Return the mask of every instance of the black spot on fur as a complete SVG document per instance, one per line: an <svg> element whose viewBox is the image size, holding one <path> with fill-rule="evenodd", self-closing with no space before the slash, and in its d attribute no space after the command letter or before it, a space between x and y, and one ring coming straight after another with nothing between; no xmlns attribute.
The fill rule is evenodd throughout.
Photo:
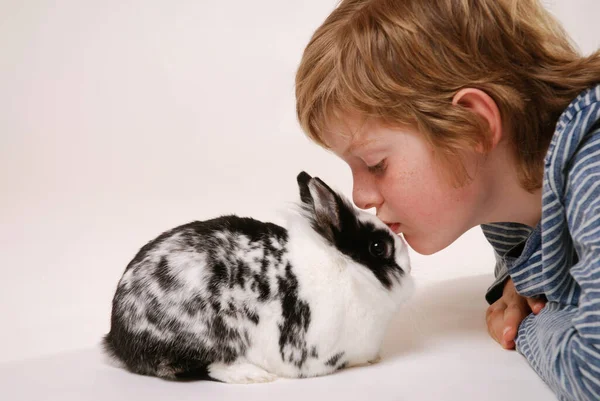
<svg viewBox="0 0 600 401"><path fill-rule="evenodd" d="M259 317L256 311L251 310L246 306L244 306L244 313L247 318L255 324L257 325L259 322Z"/></svg>
<svg viewBox="0 0 600 401"><path fill-rule="evenodd" d="M348 362L344 362L340 364L339 364L336 369L339 370L346 368L348 366Z"/></svg>
<svg viewBox="0 0 600 401"><path fill-rule="evenodd" d="M311 357L317 359L319 357L318 354L316 346L312 346L310 355Z"/></svg>
<svg viewBox="0 0 600 401"><path fill-rule="evenodd" d="M218 296L221 294L222 288L228 281L229 273L226 265L219 261L215 261L212 265L212 274L209 281L208 286L208 290L211 295Z"/></svg>
<svg viewBox="0 0 600 401"><path fill-rule="evenodd" d="M163 314L161 312L161 306L159 300L154 296L149 296L147 301L146 308L146 316L149 322L158 327L161 323Z"/></svg>
<svg viewBox="0 0 600 401"><path fill-rule="evenodd" d="M301 349L301 355L299 360L294 361L296 366L299 368L301 368L306 361L308 356L308 351L305 346L304 348Z"/></svg>
<svg viewBox="0 0 600 401"><path fill-rule="evenodd" d="M209 236L216 232L220 232L225 230L237 234L242 234L248 237L251 243L258 242L262 244L264 240L272 238L283 244L287 243L287 232L284 228L269 222L263 222L247 217L240 217L233 215L228 215L204 221L191 223L182 227L190 228L197 234L204 237Z"/></svg>
<svg viewBox="0 0 600 401"><path fill-rule="evenodd" d="M186 371L179 372L175 374L175 378L180 381L197 381L201 380L206 381L219 381L209 376L209 372L206 366L198 366L198 367L190 369Z"/></svg>
<svg viewBox="0 0 600 401"><path fill-rule="evenodd" d="M143 280L133 280L131 283L130 288L129 290L131 294L134 294L134 296L140 296L140 295L145 293L147 289L147 287Z"/></svg>
<svg viewBox="0 0 600 401"><path fill-rule="evenodd" d="M333 367L335 367L343 356L344 356L344 352L341 352L337 353L328 359L325 363L325 365Z"/></svg>
<svg viewBox="0 0 600 401"><path fill-rule="evenodd" d="M181 330L183 326L182 322L178 320L177 316L172 316L165 314L162 310L163 306L162 306L157 298L152 295L147 302L145 313L146 313L146 317L149 323L153 325L160 330L168 332L173 333L177 332Z"/></svg>
<svg viewBox="0 0 600 401"><path fill-rule="evenodd" d="M171 230L166 231L153 240L152 240L147 243L138 251L134 257L126 267L126 271L133 267L140 265L140 263L146 259L148 255L148 252L157 248L167 239L173 235L179 228L176 228Z"/></svg>
<svg viewBox="0 0 600 401"><path fill-rule="evenodd" d="M224 313L229 316L232 317L237 317L238 313L238 309L233 301L230 300L227 304L227 308L224 309Z"/></svg>
<svg viewBox="0 0 600 401"><path fill-rule="evenodd" d="M269 278L264 275L258 274L254 274L254 279L257 285L257 289L259 294L258 300L262 302L266 301L269 297L270 293L270 288L269 284L268 279Z"/></svg>
<svg viewBox="0 0 600 401"><path fill-rule="evenodd" d="M162 257L156 267L154 271L154 276L160 288L164 291L169 291L175 289L178 285L175 277L170 274L169 267L166 257Z"/></svg>
<svg viewBox="0 0 600 401"><path fill-rule="evenodd" d="M244 288L247 281L250 275L250 269L247 264L242 261L238 261L237 264L237 269L235 274L235 278L232 282L232 286L234 284L242 288Z"/></svg>
<svg viewBox="0 0 600 401"><path fill-rule="evenodd" d="M175 317L169 317L171 318L163 319L163 327L168 331L172 333L176 333L181 331L183 328L183 323Z"/></svg>
<svg viewBox="0 0 600 401"><path fill-rule="evenodd" d="M205 298L199 295L197 295L189 299L184 301L181 306L184 311L190 316L194 316L203 311L204 311L208 304Z"/></svg>
<svg viewBox="0 0 600 401"><path fill-rule="evenodd" d="M150 323L156 326L160 325L161 321L162 315L157 309L150 308L146 308L146 317Z"/></svg>
<svg viewBox="0 0 600 401"><path fill-rule="evenodd" d="M268 259L266 258L268 257L264 257L261 261L261 273L264 274L266 273L268 268L269 268L270 264Z"/></svg>
<svg viewBox="0 0 600 401"><path fill-rule="evenodd" d="M298 282L288 263L285 270L285 276L278 277L279 291L281 295L282 313L282 322L279 326L280 332L280 337L279 342L282 359L294 364L299 368L303 366L308 356L308 352L305 337L307 331L310 324L311 316L310 305L298 297Z"/></svg>
<svg viewBox="0 0 600 401"><path fill-rule="evenodd" d="M231 327L226 324L221 316L217 314L213 319L210 326L210 337L222 341L226 343L231 343L236 342L240 339L240 335L239 331Z"/></svg>
<svg viewBox="0 0 600 401"><path fill-rule="evenodd" d="M278 265L282 262L282 258L285 250L283 247L278 248L272 243L271 238L264 238L261 245L264 251L263 268L265 265L265 260L269 257L273 258ZM279 238L276 242L280 242Z"/></svg>

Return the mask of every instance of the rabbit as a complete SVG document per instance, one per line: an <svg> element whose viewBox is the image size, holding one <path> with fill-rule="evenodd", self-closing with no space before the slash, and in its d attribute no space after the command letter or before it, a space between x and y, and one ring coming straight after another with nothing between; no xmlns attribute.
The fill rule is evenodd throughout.
<svg viewBox="0 0 600 401"><path fill-rule="evenodd" d="M386 329L394 313L414 292L407 246L402 238L374 215L356 208L345 198L319 179L303 171L297 176L300 198L288 220L287 228L248 217L228 215L182 225L162 234L142 247L127 266L117 286L112 305L110 331L101 339L105 355L130 372L173 380L209 380L227 383L249 383L268 382L279 378L306 378L330 374L344 368L377 362Z"/></svg>

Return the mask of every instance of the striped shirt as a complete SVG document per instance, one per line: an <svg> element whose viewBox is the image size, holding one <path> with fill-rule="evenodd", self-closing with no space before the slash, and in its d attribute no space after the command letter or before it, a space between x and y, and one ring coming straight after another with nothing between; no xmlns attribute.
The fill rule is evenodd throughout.
<svg viewBox="0 0 600 401"><path fill-rule="evenodd" d="M510 275L519 294L529 297L546 295L548 303L538 315L531 314L522 321L518 330L515 349L528 360L532 367L551 388L560 400L600 400L600 85L582 92L561 115L545 158L541 222L534 228L514 223L482 224L484 234L494 249L496 258L496 280L486 295L487 302L492 303L501 296L504 281Z"/></svg>

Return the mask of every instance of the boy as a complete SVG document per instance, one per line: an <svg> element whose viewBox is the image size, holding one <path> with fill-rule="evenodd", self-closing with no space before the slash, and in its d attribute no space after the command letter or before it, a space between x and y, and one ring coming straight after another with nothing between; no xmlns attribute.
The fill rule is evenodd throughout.
<svg viewBox="0 0 600 401"><path fill-rule="evenodd" d="M343 0L316 32L305 50L296 78L297 115L306 135L344 160L352 168L354 203L363 209L376 208L378 216L403 237L416 252L430 254L445 248L471 227L480 225L496 253L496 279L485 297L490 304L487 320L489 334L506 349L516 348L562 400L600 400L600 180L600 51L584 58L575 51L560 26L537 0Z"/></svg>

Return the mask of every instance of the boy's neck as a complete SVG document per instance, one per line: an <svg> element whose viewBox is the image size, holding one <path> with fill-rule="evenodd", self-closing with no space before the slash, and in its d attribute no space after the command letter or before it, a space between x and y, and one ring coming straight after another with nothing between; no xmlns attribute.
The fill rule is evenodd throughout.
<svg viewBox="0 0 600 401"><path fill-rule="evenodd" d="M486 162L483 173L487 176L488 186L483 204L482 223L507 222L521 223L534 228L541 220L542 204L542 189L539 188L532 192L525 189L521 184L515 167L515 163L507 149L503 147L491 152L490 157Z"/></svg>

